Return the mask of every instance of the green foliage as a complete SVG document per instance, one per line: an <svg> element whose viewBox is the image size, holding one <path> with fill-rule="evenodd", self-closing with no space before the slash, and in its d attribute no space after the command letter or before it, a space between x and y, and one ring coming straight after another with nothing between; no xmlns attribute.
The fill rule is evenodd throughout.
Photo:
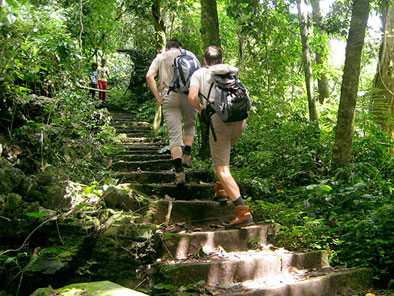
<svg viewBox="0 0 394 296"><path fill-rule="evenodd" d="M243 167L242 172L242 179L244 179L258 191L274 193L285 188L293 188L304 185L319 179L326 169L323 165L327 160L326 150L323 149L319 130L312 124L297 114L289 115L278 113L274 110L270 111L266 110L261 110L259 114L255 114L248 120L249 125L246 131L235 147L234 152L234 161L237 166ZM258 104L255 108L262 108ZM252 178L247 176L255 176Z"/></svg>
<svg viewBox="0 0 394 296"><path fill-rule="evenodd" d="M393 237L394 213L394 204L392 202L379 207L375 208L366 212L362 219L353 218L341 221L338 225L341 242L337 251L336 262L352 266L364 266L373 267L375 274L375 279L379 279L383 283L387 283L391 278L393 273L394 259L394 255L392 248L394 241Z"/></svg>
<svg viewBox="0 0 394 296"><path fill-rule="evenodd" d="M15 1L15 5L11 6L6 5L2 7L1 20L2 26L0 26L1 34L5 39L0 39L0 44L3 49L1 58L8 61L1 65L1 72L8 86L17 90L22 91L30 90L35 93L48 95L54 93L60 86L64 86L67 81L73 76L75 70L78 65L75 61L81 62L82 58L77 51L78 45L67 32L64 25L65 17L65 12L56 6L45 6L37 8L27 4L22 5ZM13 82L20 87L18 88L11 84Z"/></svg>

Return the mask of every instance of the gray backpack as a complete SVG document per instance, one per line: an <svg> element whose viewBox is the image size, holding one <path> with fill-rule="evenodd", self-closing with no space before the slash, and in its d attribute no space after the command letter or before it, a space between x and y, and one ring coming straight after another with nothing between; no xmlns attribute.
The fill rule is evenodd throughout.
<svg viewBox="0 0 394 296"><path fill-rule="evenodd" d="M231 72L223 75L215 74L214 77L214 82L211 86L207 98L209 97L214 84L215 86L215 100L213 103L208 101L209 105L224 122L231 122L240 121L247 118L249 115L249 111L251 107L251 102L248 91L235 74Z"/></svg>
<svg viewBox="0 0 394 296"><path fill-rule="evenodd" d="M187 55L186 49L180 49L181 55L175 58L173 66L174 70L174 77L169 86L168 92L173 91L180 93L188 94L190 85L190 79L193 73L200 68L200 63L195 57Z"/></svg>

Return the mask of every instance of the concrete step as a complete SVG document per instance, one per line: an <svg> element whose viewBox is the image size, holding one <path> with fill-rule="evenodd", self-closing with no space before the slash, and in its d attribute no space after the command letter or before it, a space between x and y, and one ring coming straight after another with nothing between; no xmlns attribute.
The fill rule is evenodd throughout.
<svg viewBox="0 0 394 296"><path fill-rule="evenodd" d="M143 137L130 137L125 134L118 134L117 137L121 142L123 144L152 144L165 146L165 143L161 141L163 140L161 138Z"/></svg>
<svg viewBox="0 0 394 296"><path fill-rule="evenodd" d="M133 189L148 196L156 196L160 198L164 198L167 196L174 199L179 200L210 200L214 194L214 183L205 183L201 184L193 183L187 183L182 186L177 186L173 184L169 183L157 184L140 184L136 183L130 185ZM186 171L186 175L188 174Z"/></svg>
<svg viewBox="0 0 394 296"><path fill-rule="evenodd" d="M315 296L360 295L359 293L367 291L372 285L372 281L373 273L371 269L365 268L359 268L357 269L349 269L341 270L325 269L314 271L310 271L286 274L279 276L267 277L257 281L253 281L245 282L241 284L228 287L221 287L213 288L214 295L241 296Z"/></svg>
<svg viewBox="0 0 394 296"><path fill-rule="evenodd" d="M158 153L158 151L164 147L165 147L165 145L152 143L123 143L122 146L123 147L125 151L141 151L139 150L148 151L154 151Z"/></svg>
<svg viewBox="0 0 394 296"><path fill-rule="evenodd" d="M167 171L158 172L150 171L142 171L138 172L116 172L116 178L120 178L124 182L133 182L142 184L153 183L169 183L174 181L174 173ZM213 182L213 176L210 172L204 171L199 171L193 170L186 173L186 182L197 182L201 181L206 182ZM127 157L133 157L137 158L141 156L152 157L171 157L168 155L152 155L154 156L146 155L127 155Z"/></svg>
<svg viewBox="0 0 394 296"><path fill-rule="evenodd" d="M125 161L121 160L113 162L112 165L112 169L122 171L138 171L136 170L148 171L169 170L173 168L173 164L170 160L162 159L156 159L158 160L140 161Z"/></svg>
<svg viewBox="0 0 394 296"><path fill-rule="evenodd" d="M111 117L114 118L118 119L116 120L123 119L127 119L131 121L133 121L137 118L136 117L137 112L126 112L113 111L109 112Z"/></svg>
<svg viewBox="0 0 394 296"><path fill-rule="evenodd" d="M151 156L160 155L166 155L170 157L170 153L158 153L158 149L156 148L150 148L142 149L136 148L138 149L133 149L132 146L127 147L121 146L123 150L117 153L116 156L129 155L153 155Z"/></svg>
<svg viewBox="0 0 394 296"><path fill-rule="evenodd" d="M111 121L111 126L117 129L118 130L119 129L123 132L151 132L152 130L151 125L150 127L149 123L143 122L131 122L127 120L116 120L116 119Z"/></svg>
<svg viewBox="0 0 394 296"><path fill-rule="evenodd" d="M126 129L122 129L116 128L116 134L121 137L133 137L142 138L140 137L150 138L151 136L151 131L149 130L142 130Z"/></svg>
<svg viewBox="0 0 394 296"><path fill-rule="evenodd" d="M272 239L280 228L275 224L269 224L267 225L256 225L245 227L241 229L208 231L188 233L166 233L163 235L164 253L164 258L181 259L185 259L193 257L200 252L203 246L207 246L212 249L216 249L221 247L227 252L240 251L244 251L248 250L251 239L261 245L266 245L271 242Z"/></svg>
<svg viewBox="0 0 394 296"><path fill-rule="evenodd" d="M213 224L217 225L217 224L221 225L224 221L232 219L234 216L234 205L230 202L224 203L219 206L219 203L211 201L196 201L158 200L150 204L150 214L153 223L158 224L165 224L186 223L195 226L204 226Z"/></svg>
<svg viewBox="0 0 394 296"><path fill-rule="evenodd" d="M169 154L156 154L158 153L152 154L137 154L123 153L125 154L120 154L115 156L116 161L117 160L130 161L149 161L154 160L165 159L169 161L171 161L171 155Z"/></svg>
<svg viewBox="0 0 394 296"><path fill-rule="evenodd" d="M205 257L201 257L197 259L191 258L189 262L172 261L159 265L160 274L165 278L171 279L171 283L178 286L191 284L203 280L208 286L227 285L260 279L270 276L293 272L297 270L329 268L327 252L323 251L314 251L303 253L290 252L283 249L279 249L275 251L248 251L234 252L214 251Z"/></svg>

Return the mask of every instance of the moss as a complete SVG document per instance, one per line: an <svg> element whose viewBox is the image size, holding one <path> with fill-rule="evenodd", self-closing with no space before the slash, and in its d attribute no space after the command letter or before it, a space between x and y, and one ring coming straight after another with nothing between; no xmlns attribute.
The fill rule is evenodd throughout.
<svg viewBox="0 0 394 296"><path fill-rule="evenodd" d="M48 296L52 295L52 293L50 289L51 288L41 288L37 289L33 294L30 295L33 296Z"/></svg>
<svg viewBox="0 0 394 296"><path fill-rule="evenodd" d="M0 194L6 194L15 191L19 188L22 183L24 178L25 178L25 174L19 169L14 167L6 160L2 157L0 157Z"/></svg>
<svg viewBox="0 0 394 296"><path fill-rule="evenodd" d="M99 296L115 296L119 295L126 296L140 296L147 295L121 286L112 282L108 281L99 281L101 282L81 283L68 285L62 288L56 290L56 294L66 296L79 295L92 296L90 295ZM45 296L52 295L49 288L42 289L42 288L35 291L32 295L35 296Z"/></svg>
<svg viewBox="0 0 394 296"><path fill-rule="evenodd" d="M171 240L179 240L182 236L181 234L175 233L164 233L163 236L163 240L167 241L169 240L173 241Z"/></svg>

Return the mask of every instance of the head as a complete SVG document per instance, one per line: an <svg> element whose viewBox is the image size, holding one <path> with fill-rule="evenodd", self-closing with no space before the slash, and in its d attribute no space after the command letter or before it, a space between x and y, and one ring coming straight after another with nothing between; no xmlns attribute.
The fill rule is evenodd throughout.
<svg viewBox="0 0 394 296"><path fill-rule="evenodd" d="M168 40L166 44L166 50L168 50L172 48L182 48L182 45L181 41L175 38L172 38Z"/></svg>
<svg viewBox="0 0 394 296"><path fill-rule="evenodd" d="M103 58L101 61L101 65L104 66L105 66L107 61L105 61L107 60Z"/></svg>
<svg viewBox="0 0 394 296"><path fill-rule="evenodd" d="M204 59L207 65L210 66L218 64L220 64L223 62L222 55L222 50L217 46L210 46L205 50L204 55Z"/></svg>
<svg viewBox="0 0 394 296"><path fill-rule="evenodd" d="M92 63L92 65L91 65L93 70L96 70L98 66L97 63Z"/></svg>

